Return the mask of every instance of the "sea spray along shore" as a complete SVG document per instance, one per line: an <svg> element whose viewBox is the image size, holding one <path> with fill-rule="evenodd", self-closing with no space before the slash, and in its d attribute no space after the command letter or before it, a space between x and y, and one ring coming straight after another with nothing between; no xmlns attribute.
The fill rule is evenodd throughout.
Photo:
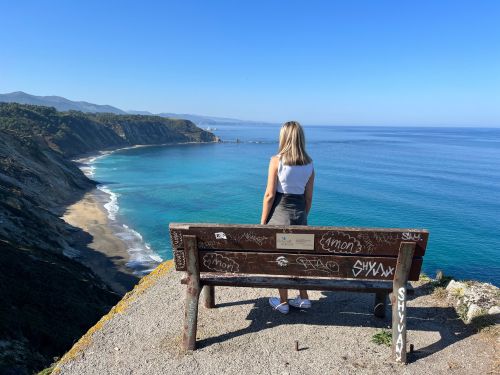
<svg viewBox="0 0 500 375"><path fill-rule="evenodd" d="M68 207L78 202L85 203L84 195L96 189L96 182L86 177L71 159L84 154L95 154L100 150L109 150L136 145L184 142L213 142L217 140L214 135L199 128L189 121L168 119L155 116L96 114L76 112L59 112L52 108L39 106L0 103L0 254L0 285L9 285L0 289L1 306L0 311L0 373L30 374L46 366L63 353L90 327L120 299L91 269L73 260L89 254L96 265L96 270L114 270L123 279L136 277L114 268L109 258L90 247L94 238L91 234L60 219ZM91 195L86 208L94 211L94 221L109 220L107 213L94 203L96 195ZM119 242L115 242L117 251L122 251L122 258L128 260L126 248L119 249ZM100 240L115 237L114 233L104 233Z"/></svg>
<svg viewBox="0 0 500 375"><path fill-rule="evenodd" d="M116 218L119 210L118 194L114 193L107 185L98 183L96 191L95 189L87 194L92 195L94 202L106 211L107 219L98 224L107 226L118 241L122 241L128 254L121 254L122 258L126 258L125 266L129 269L122 269L126 272L130 270L135 275L140 277L152 271L162 260L162 259L151 247L148 243L144 242L143 238L140 233L131 228ZM112 151L104 151L95 156L76 159L74 161L78 164L80 168L89 178L93 179L95 169L94 164L97 160L109 155L115 151L129 149L127 148L122 148ZM89 226L85 223L70 220L80 215L76 214L70 217L65 216L65 220L74 225L80 227L84 224L87 228ZM95 247L101 251L106 251L105 243ZM147 147L147 145L130 146L130 148ZM70 210L75 209L76 204L68 209ZM118 268L123 265L117 264Z"/></svg>
<svg viewBox="0 0 500 375"><path fill-rule="evenodd" d="M89 235L91 239L82 241L81 246L76 246L77 252L70 257L86 265L115 292L122 295L132 288L136 284L137 279L127 265L129 258L127 248L127 244L116 236L109 224L107 213L103 206L103 201L107 200L107 196L98 189L94 189L84 195L82 199L68 207L62 218L66 222L75 228L79 228L85 233ZM93 250L88 252L87 248Z"/></svg>

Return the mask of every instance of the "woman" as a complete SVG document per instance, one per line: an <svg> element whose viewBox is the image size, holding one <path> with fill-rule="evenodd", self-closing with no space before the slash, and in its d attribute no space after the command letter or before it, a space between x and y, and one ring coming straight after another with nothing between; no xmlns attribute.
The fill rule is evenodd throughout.
<svg viewBox="0 0 500 375"><path fill-rule="evenodd" d="M314 170L312 161L305 149L305 139L303 129L297 121L288 121L281 127L279 138L279 151L277 155L272 157L270 161L267 186L263 201L261 224L282 225L307 225L307 217L311 207L312 201L314 178ZM270 305L276 310L284 314L288 313L290 305L300 308L310 308L311 304L306 290L300 290L298 296L294 299L288 300L288 289L279 289L280 298L272 297L269 300Z"/></svg>

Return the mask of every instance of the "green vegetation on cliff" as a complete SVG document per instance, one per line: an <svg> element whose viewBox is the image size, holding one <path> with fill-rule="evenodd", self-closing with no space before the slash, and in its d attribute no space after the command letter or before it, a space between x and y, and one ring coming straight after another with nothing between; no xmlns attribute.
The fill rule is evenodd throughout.
<svg viewBox="0 0 500 375"><path fill-rule="evenodd" d="M185 142L212 142L216 140L214 135L197 127L193 122L187 120L171 119L155 116L129 115L119 115L108 113L84 113L75 111L63 112L57 112L55 108L13 103L0 103L0 129L10 132L20 137L39 137L45 140L51 148L60 152L65 156L70 157L99 150L143 144L155 144Z"/></svg>

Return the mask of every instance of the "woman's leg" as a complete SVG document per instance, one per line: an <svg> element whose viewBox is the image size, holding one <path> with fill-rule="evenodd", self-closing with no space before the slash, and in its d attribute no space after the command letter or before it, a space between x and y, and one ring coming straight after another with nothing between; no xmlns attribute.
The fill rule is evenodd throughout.
<svg viewBox="0 0 500 375"><path fill-rule="evenodd" d="M299 290L299 295L301 299L309 299L307 290Z"/></svg>
<svg viewBox="0 0 500 375"><path fill-rule="evenodd" d="M279 290L280 298L281 303L288 303L288 289L277 289Z"/></svg>

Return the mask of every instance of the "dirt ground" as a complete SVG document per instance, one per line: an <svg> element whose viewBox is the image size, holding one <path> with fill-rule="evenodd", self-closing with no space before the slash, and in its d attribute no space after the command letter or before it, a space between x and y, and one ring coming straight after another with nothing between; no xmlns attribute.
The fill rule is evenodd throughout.
<svg viewBox="0 0 500 375"><path fill-rule="evenodd" d="M444 298L438 298L425 286L416 286L414 296L409 296L407 321L409 344L413 344L415 351L408 355L409 362L406 366L393 362L390 347L371 342L373 335L390 326L390 304L385 319L376 318L372 313L373 295L360 293L330 292L310 292L313 307L309 310L293 310L286 316L271 310L267 299L278 292L270 289L234 288L222 287L216 288L216 309L199 308L197 350L186 355L180 351L185 291L185 286L180 283L182 273L173 271L171 262L166 262L147 277L86 335L75 346L59 363L54 373L81 375L100 374L371 374L493 374L499 371L499 339L488 329L479 334L473 325L465 325ZM295 351L295 341L299 342L299 351Z"/></svg>

